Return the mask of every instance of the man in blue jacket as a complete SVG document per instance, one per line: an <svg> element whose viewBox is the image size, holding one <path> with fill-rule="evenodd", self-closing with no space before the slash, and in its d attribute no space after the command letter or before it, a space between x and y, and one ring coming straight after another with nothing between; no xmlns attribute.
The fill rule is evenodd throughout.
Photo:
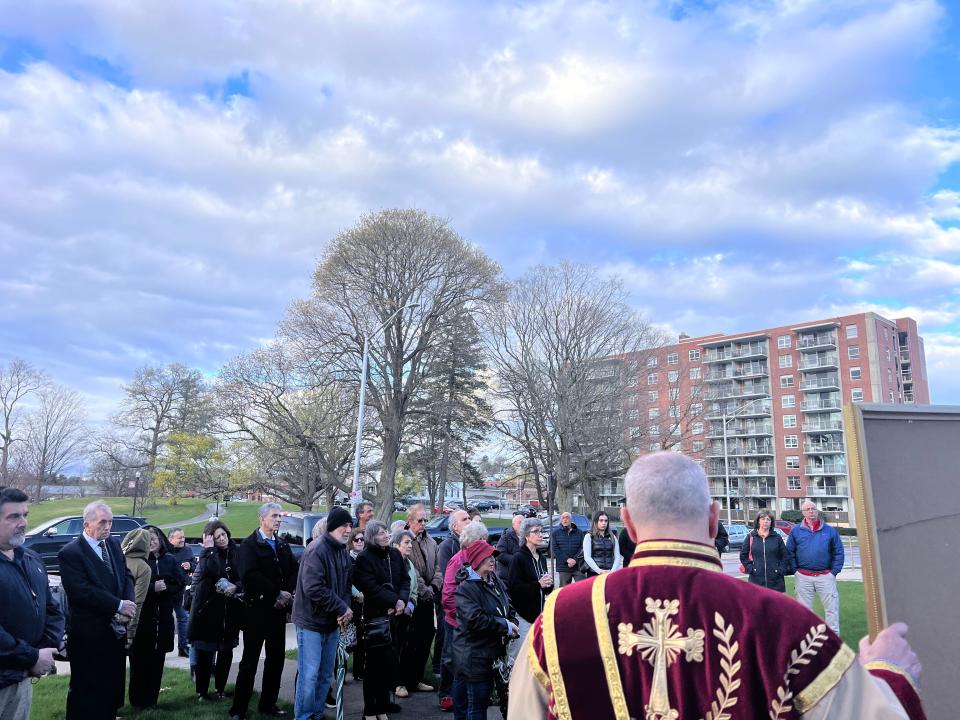
<svg viewBox="0 0 960 720"><path fill-rule="evenodd" d="M551 533L551 540L559 581L559 586L563 587L572 582L584 579L579 569L583 554L582 546L584 533L572 521L572 516L570 512L565 511L561 514L560 526Z"/></svg>
<svg viewBox="0 0 960 720"><path fill-rule="evenodd" d="M27 525L28 497L22 491L12 488L0 489L0 597L4 598L0 606L0 717L4 720L27 720L30 715L32 696L32 679L52 672L54 668L53 655L62 642L64 630L64 617L50 590L44 563L38 554L22 546Z"/></svg>
<svg viewBox="0 0 960 720"><path fill-rule="evenodd" d="M836 633L840 634L839 600L836 583L836 577L842 569L844 562L844 548L837 530L823 521L815 504L808 500L802 504L803 521L793 527L786 543L787 553L792 566L796 568L796 599L811 610L815 595L819 595L825 611L827 625Z"/></svg>

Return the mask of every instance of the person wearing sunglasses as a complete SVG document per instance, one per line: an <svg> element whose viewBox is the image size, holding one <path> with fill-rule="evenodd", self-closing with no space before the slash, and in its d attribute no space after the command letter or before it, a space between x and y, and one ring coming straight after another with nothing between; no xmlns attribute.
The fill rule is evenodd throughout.
<svg viewBox="0 0 960 720"><path fill-rule="evenodd" d="M399 685L407 692L433 692L435 687L423 682L424 672L435 633L435 603L440 584L438 569L438 545L426 532L427 513L423 504L414 504L408 510L406 529L413 533L414 539L410 559L417 573L418 600L409 624L406 646L401 654Z"/></svg>
<svg viewBox="0 0 960 720"><path fill-rule="evenodd" d="M351 650L353 654L353 675L355 680L362 682L365 668L365 646L362 630L356 632L356 643ZM355 625L358 629L362 629L364 602L363 594L352 584L351 589L351 608L353 612ZM352 531L348 545L350 556L355 565L356 559L365 548L364 530L356 526Z"/></svg>

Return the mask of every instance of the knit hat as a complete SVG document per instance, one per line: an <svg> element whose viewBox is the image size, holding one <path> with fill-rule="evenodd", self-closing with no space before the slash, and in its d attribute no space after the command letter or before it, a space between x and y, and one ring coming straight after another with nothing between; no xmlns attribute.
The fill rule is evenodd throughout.
<svg viewBox="0 0 960 720"><path fill-rule="evenodd" d="M327 521L326 528L327 532L329 533L343 526L353 524L353 519L348 511L342 507L336 506L328 513L326 520Z"/></svg>
<svg viewBox="0 0 960 720"><path fill-rule="evenodd" d="M478 569L484 560L491 556L495 556L499 554L490 544L482 540L478 540L463 550L464 555L466 560L474 570Z"/></svg>

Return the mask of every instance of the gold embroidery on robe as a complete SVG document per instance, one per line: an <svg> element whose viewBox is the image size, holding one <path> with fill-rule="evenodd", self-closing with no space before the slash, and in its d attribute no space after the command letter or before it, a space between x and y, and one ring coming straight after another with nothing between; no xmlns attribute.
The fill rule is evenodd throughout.
<svg viewBox="0 0 960 720"><path fill-rule="evenodd" d="M603 574L594 581L591 599L598 645L607 681L608 691L613 707L616 720L630 720L628 708L620 675L615 651L609 625L608 612L609 606L605 601L605 584L609 575Z"/></svg>

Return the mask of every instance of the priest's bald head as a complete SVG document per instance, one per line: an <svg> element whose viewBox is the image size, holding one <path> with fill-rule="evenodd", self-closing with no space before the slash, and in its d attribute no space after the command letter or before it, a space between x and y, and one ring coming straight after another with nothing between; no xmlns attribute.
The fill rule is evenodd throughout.
<svg viewBox="0 0 960 720"><path fill-rule="evenodd" d="M626 506L621 513L629 535L635 542L668 538L711 544L716 535L719 516L719 504L711 500L704 471L695 461L679 453L664 451L642 456L632 464L625 479Z"/></svg>

